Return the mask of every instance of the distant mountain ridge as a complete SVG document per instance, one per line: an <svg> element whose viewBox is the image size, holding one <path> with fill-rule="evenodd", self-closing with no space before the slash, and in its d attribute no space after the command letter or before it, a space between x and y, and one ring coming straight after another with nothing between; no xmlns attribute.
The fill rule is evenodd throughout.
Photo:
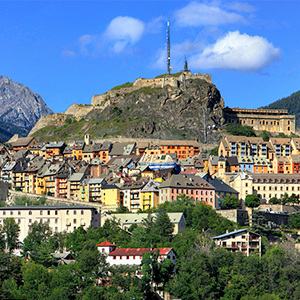
<svg viewBox="0 0 300 300"><path fill-rule="evenodd" d="M300 91L294 93L287 97L285 97L272 103L267 106L262 107L268 109L287 109L291 115L295 115L296 117L296 128L299 129L300 127Z"/></svg>
<svg viewBox="0 0 300 300"><path fill-rule="evenodd" d="M5 141L10 138L13 134L17 133L21 136L26 136L42 115L54 113L46 104L40 95L36 94L29 88L22 84L13 81L9 78L0 75L0 135L3 141ZM10 124L11 124L17 127L10 126Z"/></svg>

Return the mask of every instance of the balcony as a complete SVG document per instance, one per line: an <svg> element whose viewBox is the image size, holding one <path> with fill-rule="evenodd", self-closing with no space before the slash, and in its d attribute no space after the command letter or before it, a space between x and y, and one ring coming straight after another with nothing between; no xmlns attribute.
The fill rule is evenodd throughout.
<svg viewBox="0 0 300 300"><path fill-rule="evenodd" d="M71 223L67 221L66 224L66 226L71 226Z"/></svg>

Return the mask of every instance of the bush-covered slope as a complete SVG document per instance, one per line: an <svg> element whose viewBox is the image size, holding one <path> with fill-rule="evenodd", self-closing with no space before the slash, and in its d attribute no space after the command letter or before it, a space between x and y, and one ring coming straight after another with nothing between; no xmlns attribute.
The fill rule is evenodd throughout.
<svg viewBox="0 0 300 300"><path fill-rule="evenodd" d="M290 112L288 113L296 116L296 128L299 128L300 126L300 91L298 91L287 97L281 99L272 103L267 106L266 106L262 108L279 109L286 109Z"/></svg>

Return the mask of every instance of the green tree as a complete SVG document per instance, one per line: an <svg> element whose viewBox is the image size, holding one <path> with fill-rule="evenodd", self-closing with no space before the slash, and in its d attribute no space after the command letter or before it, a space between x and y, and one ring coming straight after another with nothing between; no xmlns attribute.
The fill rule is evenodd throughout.
<svg viewBox="0 0 300 300"><path fill-rule="evenodd" d="M288 221L289 227L296 229L300 229L300 214L296 213L294 214L290 214L289 217Z"/></svg>
<svg viewBox="0 0 300 300"><path fill-rule="evenodd" d="M250 194L246 196L245 201L245 206L248 207L254 208L259 206L260 205L260 201L259 197L255 194Z"/></svg>
<svg viewBox="0 0 300 300"><path fill-rule="evenodd" d="M6 218L3 223L3 231L5 235L5 243L10 255L12 254L13 250L17 248L20 232L20 228L18 224L16 223L14 218Z"/></svg>
<svg viewBox="0 0 300 300"><path fill-rule="evenodd" d="M210 155L217 156L218 156L218 146L215 147L210 150Z"/></svg>
<svg viewBox="0 0 300 300"><path fill-rule="evenodd" d="M35 221L32 225L27 236L24 240L23 249L23 253L30 253L30 257L36 262L42 264L48 264L53 262L53 258L50 254L56 250L54 244L50 242L51 237L52 235L52 231L48 223L43 223Z"/></svg>
<svg viewBox="0 0 300 300"><path fill-rule="evenodd" d="M280 204L281 202L281 200L276 197L273 197L269 199L269 204Z"/></svg>
<svg viewBox="0 0 300 300"><path fill-rule="evenodd" d="M265 141L269 141L270 136L268 132L264 130L259 136L262 137L263 140Z"/></svg>
<svg viewBox="0 0 300 300"><path fill-rule="evenodd" d="M161 242L163 243L170 242L172 239L172 234L174 229L174 225L171 221L164 207L160 207L157 212L155 221L154 226L154 231L159 237Z"/></svg>
<svg viewBox="0 0 300 300"><path fill-rule="evenodd" d="M222 199L221 202L221 207L224 209L235 209L239 207L240 206L240 202L239 201L236 197L228 195Z"/></svg>

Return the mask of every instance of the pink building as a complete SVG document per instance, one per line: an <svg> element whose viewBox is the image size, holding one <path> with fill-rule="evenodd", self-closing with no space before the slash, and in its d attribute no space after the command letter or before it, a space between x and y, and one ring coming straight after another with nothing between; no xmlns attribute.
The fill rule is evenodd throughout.
<svg viewBox="0 0 300 300"><path fill-rule="evenodd" d="M189 197L193 197L195 201L200 201L204 202L212 207L212 208L216 209L215 196L215 190L214 186L209 183L199 176L177 175L173 175L172 177L161 184L159 188L159 204L163 203L167 201L171 202L177 199L177 196L184 194Z"/></svg>

